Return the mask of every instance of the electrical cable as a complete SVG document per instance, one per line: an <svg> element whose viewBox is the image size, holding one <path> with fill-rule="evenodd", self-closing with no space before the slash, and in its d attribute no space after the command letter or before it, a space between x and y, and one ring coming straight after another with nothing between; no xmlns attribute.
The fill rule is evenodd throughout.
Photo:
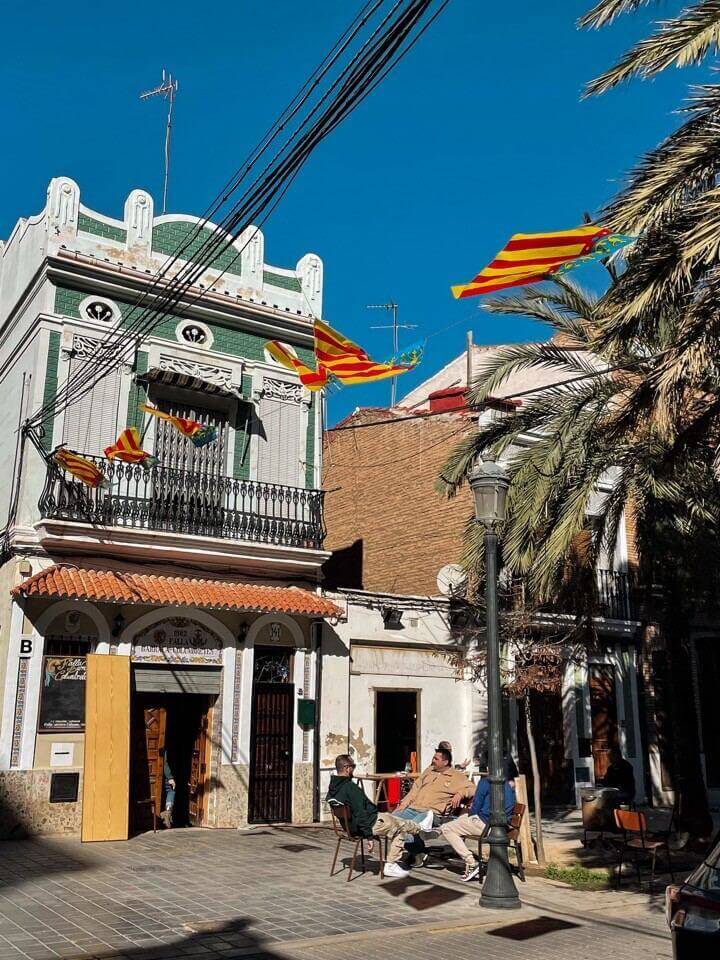
<svg viewBox="0 0 720 960"><path fill-rule="evenodd" d="M312 151L382 80L397 62L405 56L449 2L445 0L410 42L402 49L411 31L434 0L415 0L388 28L374 48L371 42L405 0L398 0L390 12L344 69L270 164L279 158L346 75L338 96L330 105L321 118L301 139L299 143L269 176L250 186L222 224L215 228L200 249L204 254L195 254L187 276L180 278L182 270L167 285L163 301L144 311L127 325L121 323L106 339L94 371L84 371L71 382L67 382L60 393L33 416L33 422L38 423L53 411L59 411L91 389L108 371L103 369L115 350L114 364L121 362L129 348L136 349L137 340L158 322L158 318L180 302L184 293L225 250L232 246L242 230L237 226L256 219L256 214L273 210ZM336 59L373 12L379 8L383 0L375 0L374 4L365 6L366 18L360 22L354 20L355 33L346 30L344 46L338 48ZM187 240L160 273L166 273L170 265L188 245ZM334 61L325 57L326 72ZM147 298L150 289L146 289L139 302ZM306 102L309 90L299 102ZM121 336L114 341L113 333ZM160 285L157 277L153 286ZM235 254L234 262L242 250Z"/></svg>
<svg viewBox="0 0 720 960"><path fill-rule="evenodd" d="M348 430L356 430L368 427L381 426L418 419L425 419L449 413L466 413L479 412L486 408L484 404L476 405L469 404L464 407L454 410L428 411L382 420L368 421L364 423L327 428L326 432L340 432ZM546 391L557 387L561 387L586 380L601 377L613 372L622 371L633 372L633 368L629 367L625 364L618 364L593 373L586 374L522 391L507 396L492 398L501 401L511 401ZM662 354L642 358L644 363L662 358Z"/></svg>

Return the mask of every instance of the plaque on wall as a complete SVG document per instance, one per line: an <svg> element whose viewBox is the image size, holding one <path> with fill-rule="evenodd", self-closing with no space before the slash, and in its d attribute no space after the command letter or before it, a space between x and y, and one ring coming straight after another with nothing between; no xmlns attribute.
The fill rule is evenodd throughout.
<svg viewBox="0 0 720 960"><path fill-rule="evenodd" d="M160 663L214 665L222 665L222 641L213 631L193 620L183 617L173 617L153 624L137 635L133 641L132 660L139 663Z"/></svg>

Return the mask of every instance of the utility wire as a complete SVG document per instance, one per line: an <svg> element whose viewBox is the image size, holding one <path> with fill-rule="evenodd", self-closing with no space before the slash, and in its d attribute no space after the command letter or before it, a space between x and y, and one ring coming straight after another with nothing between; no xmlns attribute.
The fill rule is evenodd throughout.
<svg viewBox="0 0 720 960"><path fill-rule="evenodd" d="M235 241L249 223L275 207L315 147L365 98L412 47L450 1L444 0L414 38L408 39L434 0L397 1L390 12L341 72L288 141L275 155L265 171L277 164L264 178L262 174L246 191L222 224L215 228L201 247L202 254L195 253L189 269L181 270L167 284L163 300L142 312L127 325L122 322L106 339L93 369L81 372L64 386L55 398L34 414L31 422L38 423L52 412L60 411L91 389L114 366L121 362L130 349L135 350L139 339L156 325L159 317L171 311L182 299L185 292ZM321 116L300 139L286 157L287 148L339 85L339 92ZM384 0L377 0L364 8L367 14L363 22L354 21L355 29L339 48L338 57L369 18L382 4ZM188 245L187 241L171 260L171 264ZM396 12L403 4L406 9L393 19ZM226 199L237 185L231 183ZM138 302L148 298L147 289ZM163 267L163 277L170 264Z"/></svg>
<svg viewBox="0 0 720 960"><path fill-rule="evenodd" d="M382 426L419 419L425 419L451 413L479 412L485 409L486 404L468 404L464 407L453 410L429 411L381 420L369 421L362 423L327 428L326 432L338 432L362 429L367 427ZM586 380L605 376L610 373L622 370L633 373L633 368L622 363L596 372L586 374L522 391L507 396L488 398L498 401L510 401L540 393L557 387L561 387ZM660 359L662 354L642 358L644 362Z"/></svg>

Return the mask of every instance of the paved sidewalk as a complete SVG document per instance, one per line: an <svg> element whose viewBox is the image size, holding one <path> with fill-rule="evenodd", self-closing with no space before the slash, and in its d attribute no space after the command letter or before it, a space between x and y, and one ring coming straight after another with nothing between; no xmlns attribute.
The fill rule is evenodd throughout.
<svg viewBox="0 0 720 960"><path fill-rule="evenodd" d="M408 880L378 880L376 860L370 862L368 872L347 884L344 874L328 877L334 843L330 831L320 828L259 828L248 832L183 830L144 835L125 843L83 845L69 840L0 843L0 960L41 960L124 957L134 960L167 960L178 957L321 960L386 957L390 951L450 960L477 955L482 940L482 957L510 960L515 957L586 957L608 947L616 960L670 957L670 947L658 900L628 893L579 894L532 879L519 887L527 906L513 913L486 911L478 906L479 885L462 885L447 868L416 870Z"/></svg>

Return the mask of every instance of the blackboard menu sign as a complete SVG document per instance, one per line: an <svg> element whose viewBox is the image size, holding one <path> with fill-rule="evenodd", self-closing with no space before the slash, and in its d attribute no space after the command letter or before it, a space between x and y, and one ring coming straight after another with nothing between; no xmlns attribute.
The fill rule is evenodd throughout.
<svg viewBox="0 0 720 960"><path fill-rule="evenodd" d="M86 658L82 656L46 656L44 660L43 683L40 711L40 719L39 730L44 731L82 731L85 725L85 698Z"/></svg>

